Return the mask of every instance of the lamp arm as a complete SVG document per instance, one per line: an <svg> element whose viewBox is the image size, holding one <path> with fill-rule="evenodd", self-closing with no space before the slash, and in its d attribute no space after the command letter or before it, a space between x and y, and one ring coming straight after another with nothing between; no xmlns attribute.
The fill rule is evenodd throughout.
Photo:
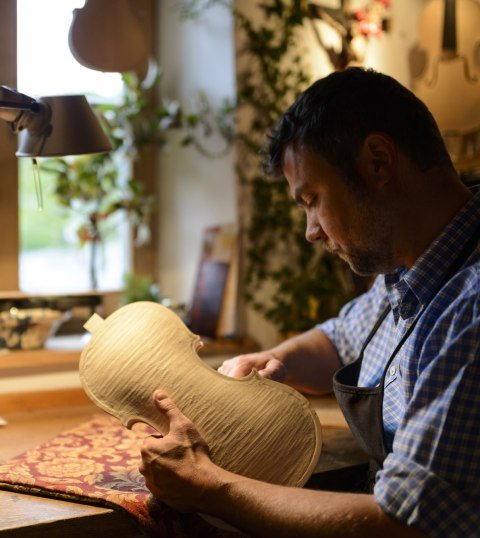
<svg viewBox="0 0 480 538"><path fill-rule="evenodd" d="M6 86L0 86L0 118L9 124L13 132L18 132L29 125L35 116L40 110L40 106L35 99Z"/></svg>

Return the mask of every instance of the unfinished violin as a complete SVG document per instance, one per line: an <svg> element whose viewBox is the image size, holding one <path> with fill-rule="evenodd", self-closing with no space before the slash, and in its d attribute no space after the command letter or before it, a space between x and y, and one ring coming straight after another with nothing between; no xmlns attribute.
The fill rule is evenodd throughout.
<svg viewBox="0 0 480 538"><path fill-rule="evenodd" d="M95 313L84 326L93 335L80 356L80 377L86 393L97 406L119 419L128 429L138 422L148 423L163 435L168 427L153 404L152 395L156 389L161 389L169 395L181 411L194 423L209 446L212 460L223 468L242 475L272 483L293 486L302 486L310 476L319 458L321 447L321 428L316 414L305 397L288 386L260 377L255 371L245 378L233 378L222 375L202 361L196 352L202 344L199 336L193 334L176 314L161 305L151 302L137 302L122 307L104 320Z"/></svg>
<svg viewBox="0 0 480 538"><path fill-rule="evenodd" d="M147 70L149 53L146 36L136 12L132 8L132 4L126 0L87 0L83 8L73 9L73 17L69 32L68 42L72 54L78 62L88 68L105 72L119 72L134 71L143 78Z"/></svg>
<svg viewBox="0 0 480 538"><path fill-rule="evenodd" d="M416 95L425 102L434 116L442 132L447 134L451 133L468 134L480 130L480 4L475 0L430 0L423 11L419 26L419 43L415 46L410 55L410 65L413 89Z"/></svg>

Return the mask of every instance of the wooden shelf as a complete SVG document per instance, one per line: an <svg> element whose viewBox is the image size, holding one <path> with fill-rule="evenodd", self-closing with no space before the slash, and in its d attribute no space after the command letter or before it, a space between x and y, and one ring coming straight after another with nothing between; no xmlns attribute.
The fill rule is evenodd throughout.
<svg viewBox="0 0 480 538"><path fill-rule="evenodd" d="M80 355L84 345L81 336L76 337L57 337L48 341L45 348L32 350L1 350L0 355L0 377L7 377L76 370L78 366ZM231 356L258 351L258 345L250 340L235 340L225 339L215 341L211 340L205 341L203 346L199 351L199 356L214 367L224 359L219 356Z"/></svg>
<svg viewBox="0 0 480 538"><path fill-rule="evenodd" d="M0 376L7 377L64 371L68 371L77 369L80 355L80 351L74 351L68 350L64 351L60 350L33 350L31 351L14 351L10 353L0 355Z"/></svg>
<svg viewBox="0 0 480 538"><path fill-rule="evenodd" d="M103 294L98 292L89 292L70 294L29 294L18 291L0 291L0 307L7 308L14 306L18 308L32 308L36 307L51 308L63 310L67 310L73 307L80 306L96 307L102 304L102 298Z"/></svg>
<svg viewBox="0 0 480 538"><path fill-rule="evenodd" d="M0 354L0 377L7 377L56 372L69 371L78 369L78 363L83 345L81 337L60 337L49 340L45 348L29 350L3 350Z"/></svg>
<svg viewBox="0 0 480 538"><path fill-rule="evenodd" d="M199 349L198 353L200 357L211 357L217 355L229 355L233 357L237 355L260 351L259 345L254 341L248 338L240 339L228 339L226 338L217 340L203 339L203 347Z"/></svg>

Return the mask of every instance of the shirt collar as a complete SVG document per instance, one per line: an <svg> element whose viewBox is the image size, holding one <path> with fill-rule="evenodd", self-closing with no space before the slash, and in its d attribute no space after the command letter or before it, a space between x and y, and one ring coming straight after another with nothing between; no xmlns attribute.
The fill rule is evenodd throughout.
<svg viewBox="0 0 480 538"><path fill-rule="evenodd" d="M443 231L429 246L409 270L403 267L385 275L385 282L387 293L396 321L400 317L407 319L415 314L420 306L425 306L432 298L437 290L438 284L447 276L448 272L460 254L465 244L480 227L480 188L474 191L474 195L461 209Z"/></svg>

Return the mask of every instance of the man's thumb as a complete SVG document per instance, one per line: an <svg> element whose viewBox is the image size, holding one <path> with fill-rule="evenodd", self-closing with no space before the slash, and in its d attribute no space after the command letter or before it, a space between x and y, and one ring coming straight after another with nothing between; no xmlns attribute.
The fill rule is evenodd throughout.
<svg viewBox="0 0 480 538"><path fill-rule="evenodd" d="M160 390L156 390L153 395L154 403L157 408L167 420L171 427L173 423L175 423L184 418L184 416L171 399L166 393Z"/></svg>

